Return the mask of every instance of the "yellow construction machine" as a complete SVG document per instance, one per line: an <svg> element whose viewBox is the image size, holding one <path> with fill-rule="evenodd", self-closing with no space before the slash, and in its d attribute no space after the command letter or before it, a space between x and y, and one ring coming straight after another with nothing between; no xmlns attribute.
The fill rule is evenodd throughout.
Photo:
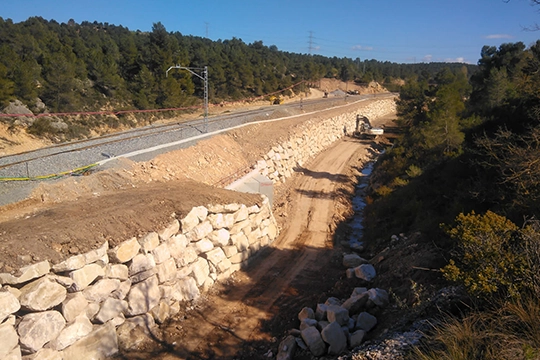
<svg viewBox="0 0 540 360"><path fill-rule="evenodd" d="M269 98L271 106L272 105L279 105L283 103L283 98L279 95L277 96L273 95Z"/></svg>

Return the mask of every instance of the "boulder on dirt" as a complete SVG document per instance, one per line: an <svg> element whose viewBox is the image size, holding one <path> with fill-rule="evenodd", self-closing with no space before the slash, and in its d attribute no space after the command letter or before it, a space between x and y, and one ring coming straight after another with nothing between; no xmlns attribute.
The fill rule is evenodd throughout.
<svg viewBox="0 0 540 360"><path fill-rule="evenodd" d="M377 321L376 317L366 312L361 312L358 316L356 323L356 329L363 330L367 332L371 330L376 326L377 322Z"/></svg>
<svg viewBox="0 0 540 360"><path fill-rule="evenodd" d="M355 296L360 295L367 292L369 290L365 287L356 287L351 294L351 297Z"/></svg>
<svg viewBox="0 0 540 360"><path fill-rule="evenodd" d="M369 301L373 303L375 305L381 307L385 307L388 305L389 301L389 296L387 291L382 289L377 288L373 288L368 290L369 297Z"/></svg>
<svg viewBox="0 0 540 360"><path fill-rule="evenodd" d="M309 327L301 331L301 336L303 340L309 349L311 353L315 356L321 356L326 353L326 346L323 340L319 331L314 327Z"/></svg>
<svg viewBox="0 0 540 360"><path fill-rule="evenodd" d="M356 314L360 312L366 305L369 298L368 294L364 292L364 294L353 296L346 300L342 305L342 307L348 310L350 315Z"/></svg>
<svg viewBox="0 0 540 360"><path fill-rule="evenodd" d="M348 322L349 317L349 313L348 310L340 306L336 305L330 305L327 309L327 317L329 322L337 322L340 326L342 325L346 325Z"/></svg>
<svg viewBox="0 0 540 360"><path fill-rule="evenodd" d="M292 360L294 359L295 351L296 353L297 343L295 337L291 335L288 335L280 344L278 349L278 353L276 359L277 360Z"/></svg>
<svg viewBox="0 0 540 360"><path fill-rule="evenodd" d="M319 321L328 319L327 318L327 311L328 305L322 304L317 304L317 307L315 313L315 319Z"/></svg>
<svg viewBox="0 0 540 360"><path fill-rule="evenodd" d="M340 325L336 322L332 322L321 331L321 336L324 341L329 345L328 352L329 355L338 355L345 351L347 347L347 339Z"/></svg>
<svg viewBox="0 0 540 360"><path fill-rule="evenodd" d="M366 334L367 333L363 330L358 330L351 334L350 333L349 342L349 348L351 348L351 349L360 345L361 345Z"/></svg>
<svg viewBox="0 0 540 360"><path fill-rule="evenodd" d="M343 263L344 267L349 268L354 268L363 264L365 264L369 262L365 259L356 254L345 254L343 258Z"/></svg>
<svg viewBox="0 0 540 360"><path fill-rule="evenodd" d="M355 276L358 278L369 282L375 278L376 274L375 268L370 264L364 264L354 268L355 272Z"/></svg>
<svg viewBox="0 0 540 360"><path fill-rule="evenodd" d="M330 306L330 305L334 305L341 306L342 302L340 299L333 297L331 297L326 300L325 305Z"/></svg>
<svg viewBox="0 0 540 360"><path fill-rule="evenodd" d="M317 326L318 323L317 320L309 318L305 318L301 320L300 325L300 330L303 330L308 327L313 326Z"/></svg>
<svg viewBox="0 0 540 360"><path fill-rule="evenodd" d="M308 307L304 307L299 313L298 315L298 319L301 321L305 319L315 319L315 315L313 309L312 309Z"/></svg>

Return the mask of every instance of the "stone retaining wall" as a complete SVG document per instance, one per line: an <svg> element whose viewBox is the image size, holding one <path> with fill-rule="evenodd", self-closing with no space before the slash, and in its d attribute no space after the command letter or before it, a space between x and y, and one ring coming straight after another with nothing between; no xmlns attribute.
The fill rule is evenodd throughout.
<svg viewBox="0 0 540 360"><path fill-rule="evenodd" d="M378 118L396 111L396 106L394 98L374 102L366 106L362 106L360 110L342 114L338 116L327 119L321 122L308 121L302 124L300 130L291 135L290 139L283 143L272 148L257 164L261 174L267 177L275 183L285 182L294 172L297 168L302 166L310 159L336 141L345 135L345 132L350 135L354 131L356 124L356 118L358 114L366 116L372 121Z"/></svg>
<svg viewBox="0 0 540 360"><path fill-rule="evenodd" d="M133 238L113 247L106 242L99 248L90 252L73 256L60 263L52 265L45 261L22 268L18 274L0 274L0 353L0 359L37 359L100 359L109 357L122 349L135 349L140 338L137 333L151 332L153 328L178 312L183 301L195 299L217 281L224 280L247 263L251 256L274 240L277 235L277 227L267 197L260 204L249 207L239 204L201 206L194 208L185 218L172 220L170 226L147 234L140 238Z"/></svg>

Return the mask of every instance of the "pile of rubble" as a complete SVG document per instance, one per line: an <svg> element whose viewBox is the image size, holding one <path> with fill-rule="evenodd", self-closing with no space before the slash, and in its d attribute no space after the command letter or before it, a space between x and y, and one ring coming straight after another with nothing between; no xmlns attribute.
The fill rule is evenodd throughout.
<svg viewBox="0 0 540 360"><path fill-rule="evenodd" d="M315 310L308 307L303 308L297 316L300 322L299 329L295 329L280 343L277 358L279 360L292 360L298 347L311 352L314 356L331 355L338 355L349 349L354 348L362 344L367 333L377 325L377 318L373 315L378 313L389 304L389 296L387 291L378 288L356 287L348 299L341 300L333 297L328 298L324 303L317 304ZM342 262L347 269L347 277L356 277L369 283L376 275L374 267L366 260L355 254L345 254Z"/></svg>

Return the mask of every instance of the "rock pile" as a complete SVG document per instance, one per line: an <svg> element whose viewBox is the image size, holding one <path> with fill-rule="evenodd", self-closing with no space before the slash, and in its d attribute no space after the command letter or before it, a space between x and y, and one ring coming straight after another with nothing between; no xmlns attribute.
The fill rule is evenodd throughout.
<svg viewBox="0 0 540 360"><path fill-rule="evenodd" d="M290 335L283 340L279 346L277 360L292 360L297 347L310 351L314 356L333 355L341 355L345 350L354 348L362 344L366 334L377 325L377 318L373 315L378 313L389 304L389 294L385 290L377 288L355 287L349 298L342 300L332 297L328 298L325 303L317 304L315 310L305 306L297 316L300 322L299 329L292 330ZM376 276L374 267L358 255L353 253L343 255L343 264L347 269L347 278L357 277L367 284Z"/></svg>
<svg viewBox="0 0 540 360"><path fill-rule="evenodd" d="M20 359L24 353L26 359L69 359L82 358L102 359L110 357L122 349L135 350L150 336L160 336L156 331L156 323L161 323L178 312L185 301L193 300L217 281L225 280L247 263L257 251L272 242L277 236L277 228L268 199L264 198L261 204L249 207L239 204L201 206L194 208L182 219L174 218L169 226L139 238L132 238L110 249L108 241L97 249L84 254L75 255L55 265L45 261L22 268L18 273L0 273L0 351L0 359Z"/></svg>
<svg viewBox="0 0 540 360"><path fill-rule="evenodd" d="M293 359L297 347L309 350L314 356L331 355L338 355L361 344L366 334L376 326L378 320L372 314L387 306L389 301L388 293L384 290L376 288L356 287L350 297L344 301L333 297L327 299L325 303L317 304L316 309L304 307L297 316L300 321L299 329L294 330L280 343L277 358L279 360Z"/></svg>

